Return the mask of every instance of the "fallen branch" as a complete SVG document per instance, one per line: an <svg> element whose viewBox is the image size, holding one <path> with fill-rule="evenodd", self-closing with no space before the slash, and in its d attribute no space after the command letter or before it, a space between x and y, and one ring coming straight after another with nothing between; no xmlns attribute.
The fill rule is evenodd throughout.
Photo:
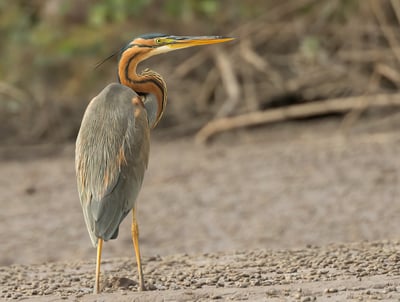
<svg viewBox="0 0 400 302"><path fill-rule="evenodd" d="M339 98L328 100L323 100L299 105L295 105L282 108L265 111L259 111L228 118L223 118L212 121L205 125L197 134L195 138L196 143L205 143L212 136L220 132L226 131L238 128L251 126L298 118L307 117L329 113L337 113L370 107L400 106L400 93L394 94L383 94L367 96L359 96L344 98Z"/></svg>

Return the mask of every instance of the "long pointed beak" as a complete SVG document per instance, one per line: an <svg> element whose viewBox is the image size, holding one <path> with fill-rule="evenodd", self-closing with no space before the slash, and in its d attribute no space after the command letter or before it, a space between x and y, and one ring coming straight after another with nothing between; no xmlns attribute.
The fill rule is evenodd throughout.
<svg viewBox="0 0 400 302"><path fill-rule="evenodd" d="M214 44L227 42L235 39L230 37L212 36L170 36L166 39L170 40L168 44L167 45L168 47L174 49L178 49L201 45Z"/></svg>

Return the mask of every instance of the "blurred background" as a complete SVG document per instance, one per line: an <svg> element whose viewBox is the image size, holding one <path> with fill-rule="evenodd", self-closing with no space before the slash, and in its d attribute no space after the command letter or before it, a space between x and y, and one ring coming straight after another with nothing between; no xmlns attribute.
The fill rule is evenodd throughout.
<svg viewBox="0 0 400 302"><path fill-rule="evenodd" d="M0 235L4 242L0 243L0 265L74 259L94 259L95 252L91 247L84 223L75 186L74 161L74 143L83 113L90 99L109 83L116 81L116 59L112 58L95 69L96 64L140 34L154 32L178 35L220 35L236 37L235 41L221 45L189 49L151 59L141 64L163 74L168 87L169 103L161 123L153 133L150 166L139 200L139 218L143 255L204 252L253 248L281 248L336 242L398 238L399 196L400 106L400 0L328 0L252 0L246 1L184 0L22 0L12 1L0 0ZM128 218L121 230L119 239L104 246L105 257L133 255Z"/></svg>

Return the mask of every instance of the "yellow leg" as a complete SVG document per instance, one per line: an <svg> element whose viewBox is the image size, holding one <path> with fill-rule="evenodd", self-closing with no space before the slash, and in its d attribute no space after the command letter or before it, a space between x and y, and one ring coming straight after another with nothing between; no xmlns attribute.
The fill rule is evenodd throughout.
<svg viewBox="0 0 400 302"><path fill-rule="evenodd" d="M99 238L98 241L97 251L96 270L95 285L94 289L94 293L97 294L100 292L100 285L99 281L100 277L100 273L101 255L102 251L103 239Z"/></svg>
<svg viewBox="0 0 400 302"><path fill-rule="evenodd" d="M135 251L137 265L138 269L139 279L139 290L141 291L145 291L146 289L144 285L144 281L142 269L140 253L139 244L139 239L138 241L139 234L138 223L137 225L135 206L132 211L132 218L133 216L132 225L132 238Z"/></svg>

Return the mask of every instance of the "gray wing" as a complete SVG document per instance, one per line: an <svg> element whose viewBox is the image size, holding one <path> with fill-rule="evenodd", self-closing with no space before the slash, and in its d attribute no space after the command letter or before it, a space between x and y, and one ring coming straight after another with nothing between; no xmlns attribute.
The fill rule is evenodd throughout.
<svg viewBox="0 0 400 302"><path fill-rule="evenodd" d="M149 127L146 112L136 93L128 87L118 84L110 84L97 96L91 102L85 112L77 139L75 155L75 161L78 189L85 220L93 245L97 246L97 237L106 240L117 238L119 225L132 208L142 185L144 173L147 167L149 154Z"/></svg>

